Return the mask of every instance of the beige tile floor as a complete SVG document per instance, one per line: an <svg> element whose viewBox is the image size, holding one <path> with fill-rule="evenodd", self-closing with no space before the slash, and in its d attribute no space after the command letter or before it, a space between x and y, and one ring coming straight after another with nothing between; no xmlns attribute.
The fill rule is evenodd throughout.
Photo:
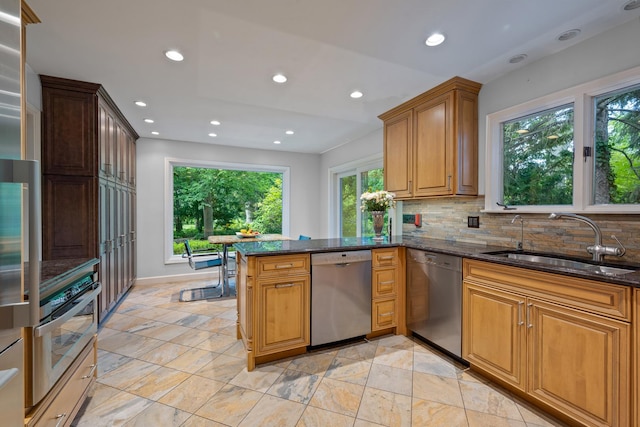
<svg viewBox="0 0 640 427"><path fill-rule="evenodd" d="M401 336L388 336L373 340L315 352L259 367L248 373L242 343L235 338L235 299L188 302L178 302L179 290L185 287L199 287L199 282L148 286L136 285L99 331L98 380L84 407L74 421L73 426L323 426L351 426L358 427L391 426L501 427L562 426L558 422L417 341Z"/></svg>

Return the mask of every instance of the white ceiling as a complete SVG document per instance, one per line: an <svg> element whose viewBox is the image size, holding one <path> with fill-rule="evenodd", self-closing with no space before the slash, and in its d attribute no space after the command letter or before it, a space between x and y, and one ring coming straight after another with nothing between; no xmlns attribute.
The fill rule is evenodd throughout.
<svg viewBox="0 0 640 427"><path fill-rule="evenodd" d="M27 27L27 63L37 73L99 83L107 90L141 137L310 153L321 153L363 136L382 126L376 116L456 75L482 83L640 16L640 9L623 11L628 0L107 0L27 0L43 23ZM424 45L426 37L437 30L448 36L444 44L431 49ZM182 63L170 62L162 53L169 48L179 49L186 57ZM575 28L581 29L579 36L563 43L556 39L561 33ZM279 85L272 82L271 75L280 72L288 76L289 82ZM510 57L523 53L529 57L517 65L507 63ZM348 96L356 88L366 94L356 101ZM140 98L149 104L143 109L132 104ZM215 119L223 123L215 128L209 123ZM144 117L156 120L154 124L143 123ZM287 128L295 131L295 135L284 135ZM219 135L214 138L207 136L212 131ZM159 131L157 138L149 132Z"/></svg>

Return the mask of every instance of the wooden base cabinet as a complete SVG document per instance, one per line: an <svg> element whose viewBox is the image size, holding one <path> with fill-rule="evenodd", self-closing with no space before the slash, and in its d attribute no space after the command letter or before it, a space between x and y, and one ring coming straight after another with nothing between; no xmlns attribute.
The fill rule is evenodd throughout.
<svg viewBox="0 0 640 427"><path fill-rule="evenodd" d="M634 312L633 316L634 322L634 334L633 347L634 363L632 379L633 377L633 384L634 396L632 405L633 409L633 425L636 426L640 425L640 288L636 288L634 298Z"/></svg>
<svg viewBox="0 0 640 427"><path fill-rule="evenodd" d="M90 390L90 386L97 380L97 339L95 338L88 344L68 370L47 395L25 418L25 427L63 427L70 426L82 405Z"/></svg>
<svg viewBox="0 0 640 427"><path fill-rule="evenodd" d="M631 325L630 288L518 268L477 261L465 260L463 291L463 356L472 366L509 387L573 424L589 426L630 426Z"/></svg>
<svg viewBox="0 0 640 427"><path fill-rule="evenodd" d="M255 364L306 352L306 348L310 343L310 258L309 254L256 257L254 256L244 257L237 252L237 276L236 280L238 317L237 332L238 338L243 340L247 354L247 370L254 370Z"/></svg>
<svg viewBox="0 0 640 427"><path fill-rule="evenodd" d="M404 280L405 276L404 271L405 265L404 248L397 248L372 249L372 333L395 327L395 332L399 334L406 334L406 325L404 305L405 291Z"/></svg>

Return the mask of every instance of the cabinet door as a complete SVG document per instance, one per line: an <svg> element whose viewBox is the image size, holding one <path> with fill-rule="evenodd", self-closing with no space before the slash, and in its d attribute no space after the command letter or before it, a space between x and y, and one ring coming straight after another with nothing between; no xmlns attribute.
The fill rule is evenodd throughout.
<svg viewBox="0 0 640 427"><path fill-rule="evenodd" d="M630 356L629 352L630 326L626 323L540 301L528 300L529 329L529 380L528 393L537 399L559 409L585 425L626 426L629 421L629 370Z"/></svg>
<svg viewBox="0 0 640 427"><path fill-rule="evenodd" d="M97 155L96 150L97 100L95 94L50 88L43 83L42 93L43 107L43 114L42 173L81 176L91 176L96 174L96 163Z"/></svg>
<svg viewBox="0 0 640 427"><path fill-rule="evenodd" d="M454 126L456 134L453 138L452 145L456 151L454 179L453 183L455 194L464 195L477 195L478 191L478 117L477 95L462 91L456 91L456 108L457 112L454 117L455 122Z"/></svg>
<svg viewBox="0 0 640 427"><path fill-rule="evenodd" d="M410 198L412 194L412 129L412 111L410 110L384 122L384 145L383 149L384 165L384 185L386 190L395 193L397 199Z"/></svg>
<svg viewBox="0 0 640 427"><path fill-rule="evenodd" d="M113 175L115 171L116 151L115 119L112 110L99 98L98 104L99 130L98 135L99 155L99 167L100 177L108 179L113 179Z"/></svg>
<svg viewBox="0 0 640 427"><path fill-rule="evenodd" d="M525 386L526 340L526 329L524 325L524 310L525 298L519 295L502 291L465 281L463 285L463 319L462 356L472 364L492 374L519 389L524 391Z"/></svg>
<svg viewBox="0 0 640 427"><path fill-rule="evenodd" d="M633 347L634 367L636 367L632 371L636 373L633 377L633 385L635 400L635 404L631 404L634 410L632 425L640 425L640 288L635 288L634 297L635 302L634 307L634 313L633 317L635 334L632 349Z"/></svg>
<svg viewBox="0 0 640 427"><path fill-rule="evenodd" d="M110 208L112 195L109 188L111 183L101 178L99 185L99 249L100 260L99 269L99 281L103 284L103 289L98 298L98 319L101 323L111 308L115 297L111 291L111 285L112 277L111 270L113 261L110 237Z"/></svg>
<svg viewBox="0 0 640 427"><path fill-rule="evenodd" d="M413 193L415 197L453 194L453 161L455 154L452 142L453 136L452 120L453 94L449 93L438 97L414 108L414 127L415 131L414 144L414 186Z"/></svg>
<svg viewBox="0 0 640 427"><path fill-rule="evenodd" d="M299 276L283 280L262 281L258 282L258 315L257 324L259 328L256 332L256 356L307 346L310 342L310 291L310 281L309 276Z"/></svg>
<svg viewBox="0 0 640 427"><path fill-rule="evenodd" d="M91 177L75 176L43 175L43 182L43 240L43 259L47 260L71 258L92 258L98 256L97 234L98 230L96 179Z"/></svg>

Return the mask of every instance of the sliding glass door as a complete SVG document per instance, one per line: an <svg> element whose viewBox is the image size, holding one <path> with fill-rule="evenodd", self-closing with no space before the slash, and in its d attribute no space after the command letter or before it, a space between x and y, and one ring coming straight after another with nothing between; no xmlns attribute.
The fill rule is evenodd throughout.
<svg viewBox="0 0 640 427"><path fill-rule="evenodd" d="M373 229L371 216L366 213L361 212L360 205L360 195L366 191L374 191L383 190L383 169L371 166L359 168L343 172L337 175L338 220L340 237L353 237L371 235L373 234Z"/></svg>

